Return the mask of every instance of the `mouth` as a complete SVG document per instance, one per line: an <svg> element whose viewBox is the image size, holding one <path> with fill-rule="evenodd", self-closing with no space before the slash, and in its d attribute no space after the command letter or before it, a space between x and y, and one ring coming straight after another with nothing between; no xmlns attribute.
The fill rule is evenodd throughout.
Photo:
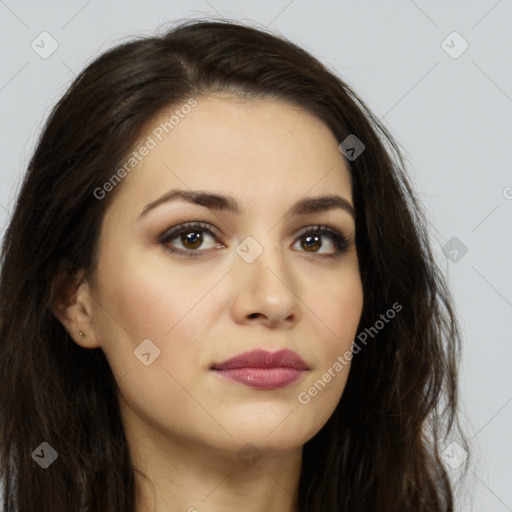
<svg viewBox="0 0 512 512"><path fill-rule="evenodd" d="M266 390L277 389L285 387L301 378L309 369L302 359L295 353L289 350L283 350L273 353L261 350L256 350L241 354L221 363L212 365L210 369L226 379L257 389Z"/></svg>

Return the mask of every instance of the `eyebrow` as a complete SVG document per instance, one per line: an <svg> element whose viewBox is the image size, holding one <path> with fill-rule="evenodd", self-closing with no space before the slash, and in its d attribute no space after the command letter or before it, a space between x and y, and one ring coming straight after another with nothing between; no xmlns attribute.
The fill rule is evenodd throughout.
<svg viewBox="0 0 512 512"><path fill-rule="evenodd" d="M190 203L219 211L226 211L240 215L242 211L241 207L235 199L231 197L215 193L204 191L191 191L175 189L168 192L159 198L145 206L139 217L143 217L151 210L164 203L170 202L174 200L181 199ZM352 215L355 220L355 213L354 208L348 200L338 195L325 195L325 196L305 198L298 201L290 208L286 215L291 216L308 214L326 211L338 208L346 211Z"/></svg>

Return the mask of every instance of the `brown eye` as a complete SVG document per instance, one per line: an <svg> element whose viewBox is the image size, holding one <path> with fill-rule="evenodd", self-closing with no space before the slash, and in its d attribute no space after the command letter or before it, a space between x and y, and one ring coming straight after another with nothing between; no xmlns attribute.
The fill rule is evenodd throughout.
<svg viewBox="0 0 512 512"><path fill-rule="evenodd" d="M338 231L327 226L323 226L315 226L302 233L296 243L299 242L303 251L305 252L312 253L317 257L322 258L334 258L339 256L347 250L349 246L349 241ZM324 240L328 241L326 246ZM327 250L323 250L325 246Z"/></svg>
<svg viewBox="0 0 512 512"><path fill-rule="evenodd" d="M195 257L204 255L209 248L220 248L225 246L218 242L211 226L203 223L194 222L176 226L166 231L159 237L158 241L168 251L184 257ZM327 226L312 226L301 234L294 245L300 243L300 252L312 253L312 257L319 258L337 258L349 248L349 241L338 231ZM210 247L204 247L209 237L211 240Z"/></svg>
<svg viewBox="0 0 512 512"><path fill-rule="evenodd" d="M306 251L311 252L316 252L316 250L318 250L322 247L322 243L320 237L315 235L308 235L308 236L301 238L304 242L303 246Z"/></svg>
<svg viewBox="0 0 512 512"><path fill-rule="evenodd" d="M216 238L209 226L210 225L199 223L189 223L182 225L176 226L163 233L159 238L158 242L164 246L169 252L187 256L200 256L204 251L201 249L208 249L208 247L203 247L210 237L211 241L210 248L221 245L216 242Z"/></svg>
<svg viewBox="0 0 512 512"><path fill-rule="evenodd" d="M203 240L203 236L199 230L193 231L188 231L184 234L181 234L180 237L181 242L185 248L190 249L197 249L202 244Z"/></svg>

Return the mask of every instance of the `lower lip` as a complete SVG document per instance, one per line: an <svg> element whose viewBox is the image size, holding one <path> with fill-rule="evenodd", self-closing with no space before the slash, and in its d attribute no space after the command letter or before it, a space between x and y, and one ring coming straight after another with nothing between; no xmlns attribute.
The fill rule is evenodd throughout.
<svg viewBox="0 0 512 512"><path fill-rule="evenodd" d="M240 368L221 370L214 370L220 375L228 379L248 386L257 389L270 390L284 387L299 379L305 372L297 369L285 367L267 368L262 368L244 367Z"/></svg>

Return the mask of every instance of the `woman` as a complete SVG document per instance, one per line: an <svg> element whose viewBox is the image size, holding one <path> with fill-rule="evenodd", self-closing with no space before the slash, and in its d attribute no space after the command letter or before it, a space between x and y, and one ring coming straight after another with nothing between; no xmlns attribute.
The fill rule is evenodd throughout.
<svg viewBox="0 0 512 512"><path fill-rule="evenodd" d="M308 53L282 38L231 22L186 21L162 36L142 38L106 51L80 74L52 112L31 161L4 240L2 256L0 350L2 368L0 437L4 508L10 511L225 511L232 510L289 512L350 511L453 511L453 490L441 458L448 434L466 446L457 418L457 369L460 340L449 292L430 250L426 222L406 176L398 146L352 90Z"/></svg>

